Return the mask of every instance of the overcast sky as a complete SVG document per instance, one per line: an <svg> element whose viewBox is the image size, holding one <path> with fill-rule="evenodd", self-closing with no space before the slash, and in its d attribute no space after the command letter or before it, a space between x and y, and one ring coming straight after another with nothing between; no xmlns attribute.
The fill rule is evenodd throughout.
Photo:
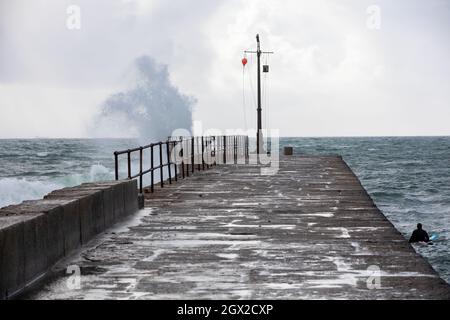
<svg viewBox="0 0 450 320"><path fill-rule="evenodd" d="M184 94L196 98L192 119L202 121L204 128L237 128L254 127L256 122L255 104L252 95L255 84L254 59L248 56L244 85L247 124L244 120L242 50L255 48L255 34L260 32L263 49L276 51L269 59L270 71L265 81L267 92L263 107L268 126L279 129L284 136L450 135L450 1L432 0L361 1L237 0L148 0L0 0L0 138L27 137L87 137L87 125L98 112L103 101L122 86L128 69L137 57L147 55L168 66L171 82ZM68 29L67 23L72 14L66 12L70 4L80 7L80 29Z"/></svg>

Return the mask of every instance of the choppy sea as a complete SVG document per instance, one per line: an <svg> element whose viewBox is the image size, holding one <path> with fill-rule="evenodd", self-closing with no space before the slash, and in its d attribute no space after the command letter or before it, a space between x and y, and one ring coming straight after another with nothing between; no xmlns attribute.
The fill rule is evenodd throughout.
<svg viewBox="0 0 450 320"><path fill-rule="evenodd" d="M446 281L450 283L450 137L353 137L349 138L281 138L280 147L287 145L294 146L295 154L340 154L356 174L377 205L407 239L417 223L421 222L428 232L438 235L438 240L431 246L418 247L417 249L432 265ZM15 140L0 140L0 207L30 199L38 199L52 190L91 181L109 180L114 178L114 163L113 152L138 145L137 141L130 139L37 139Z"/></svg>

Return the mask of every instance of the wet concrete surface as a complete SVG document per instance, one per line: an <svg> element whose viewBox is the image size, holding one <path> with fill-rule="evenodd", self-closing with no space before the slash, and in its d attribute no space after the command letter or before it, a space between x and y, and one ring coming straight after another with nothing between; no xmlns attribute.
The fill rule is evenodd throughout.
<svg viewBox="0 0 450 320"><path fill-rule="evenodd" d="M221 165L193 175L185 180L157 190L154 194L146 194L145 209L97 237L54 268L54 276L42 287L23 298L32 299L450 299L450 287L410 245L376 207L355 176L340 157L323 157L292 156L280 158L280 171L272 176L260 175L260 168L254 165ZM78 265L81 271L80 288L73 288L73 277L65 273L68 265Z"/></svg>

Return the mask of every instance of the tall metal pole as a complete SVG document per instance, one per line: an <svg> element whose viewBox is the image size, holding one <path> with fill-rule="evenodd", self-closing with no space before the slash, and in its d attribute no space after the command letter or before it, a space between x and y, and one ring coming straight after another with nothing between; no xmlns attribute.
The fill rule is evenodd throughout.
<svg viewBox="0 0 450 320"><path fill-rule="evenodd" d="M262 150L262 139L263 141L262 132L262 117L261 96L261 83L260 62L261 52L259 34L256 35L257 45L257 105L257 154L259 155Z"/></svg>
<svg viewBox="0 0 450 320"><path fill-rule="evenodd" d="M257 54L257 130L256 134L257 142L257 155L259 155L263 148L262 122L262 117L261 94L261 67L260 62L262 54L272 54L275 52L266 52L261 51L260 41L259 34L256 35L257 47L257 51L244 51L244 53Z"/></svg>

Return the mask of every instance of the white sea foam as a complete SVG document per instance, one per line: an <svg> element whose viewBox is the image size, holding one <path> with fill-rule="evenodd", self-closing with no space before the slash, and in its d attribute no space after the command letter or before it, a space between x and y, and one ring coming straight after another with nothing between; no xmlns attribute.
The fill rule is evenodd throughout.
<svg viewBox="0 0 450 320"><path fill-rule="evenodd" d="M38 152L36 155L39 157L46 157L50 154L47 152Z"/></svg>
<svg viewBox="0 0 450 320"><path fill-rule="evenodd" d="M90 167L89 171L84 174L74 174L58 177L51 179L35 180L28 180L24 178L0 178L0 208L12 204L17 204L25 200L33 200L42 198L45 195L54 190L66 187L73 186L86 182L109 180L113 179L113 173L111 170L100 164L95 164Z"/></svg>
<svg viewBox="0 0 450 320"><path fill-rule="evenodd" d="M46 194L55 189L62 187L62 186L55 183L43 181L29 181L24 179L12 178L2 178L0 181L0 208L6 206L10 204L14 204L19 203L25 200L30 200L42 198Z"/></svg>

